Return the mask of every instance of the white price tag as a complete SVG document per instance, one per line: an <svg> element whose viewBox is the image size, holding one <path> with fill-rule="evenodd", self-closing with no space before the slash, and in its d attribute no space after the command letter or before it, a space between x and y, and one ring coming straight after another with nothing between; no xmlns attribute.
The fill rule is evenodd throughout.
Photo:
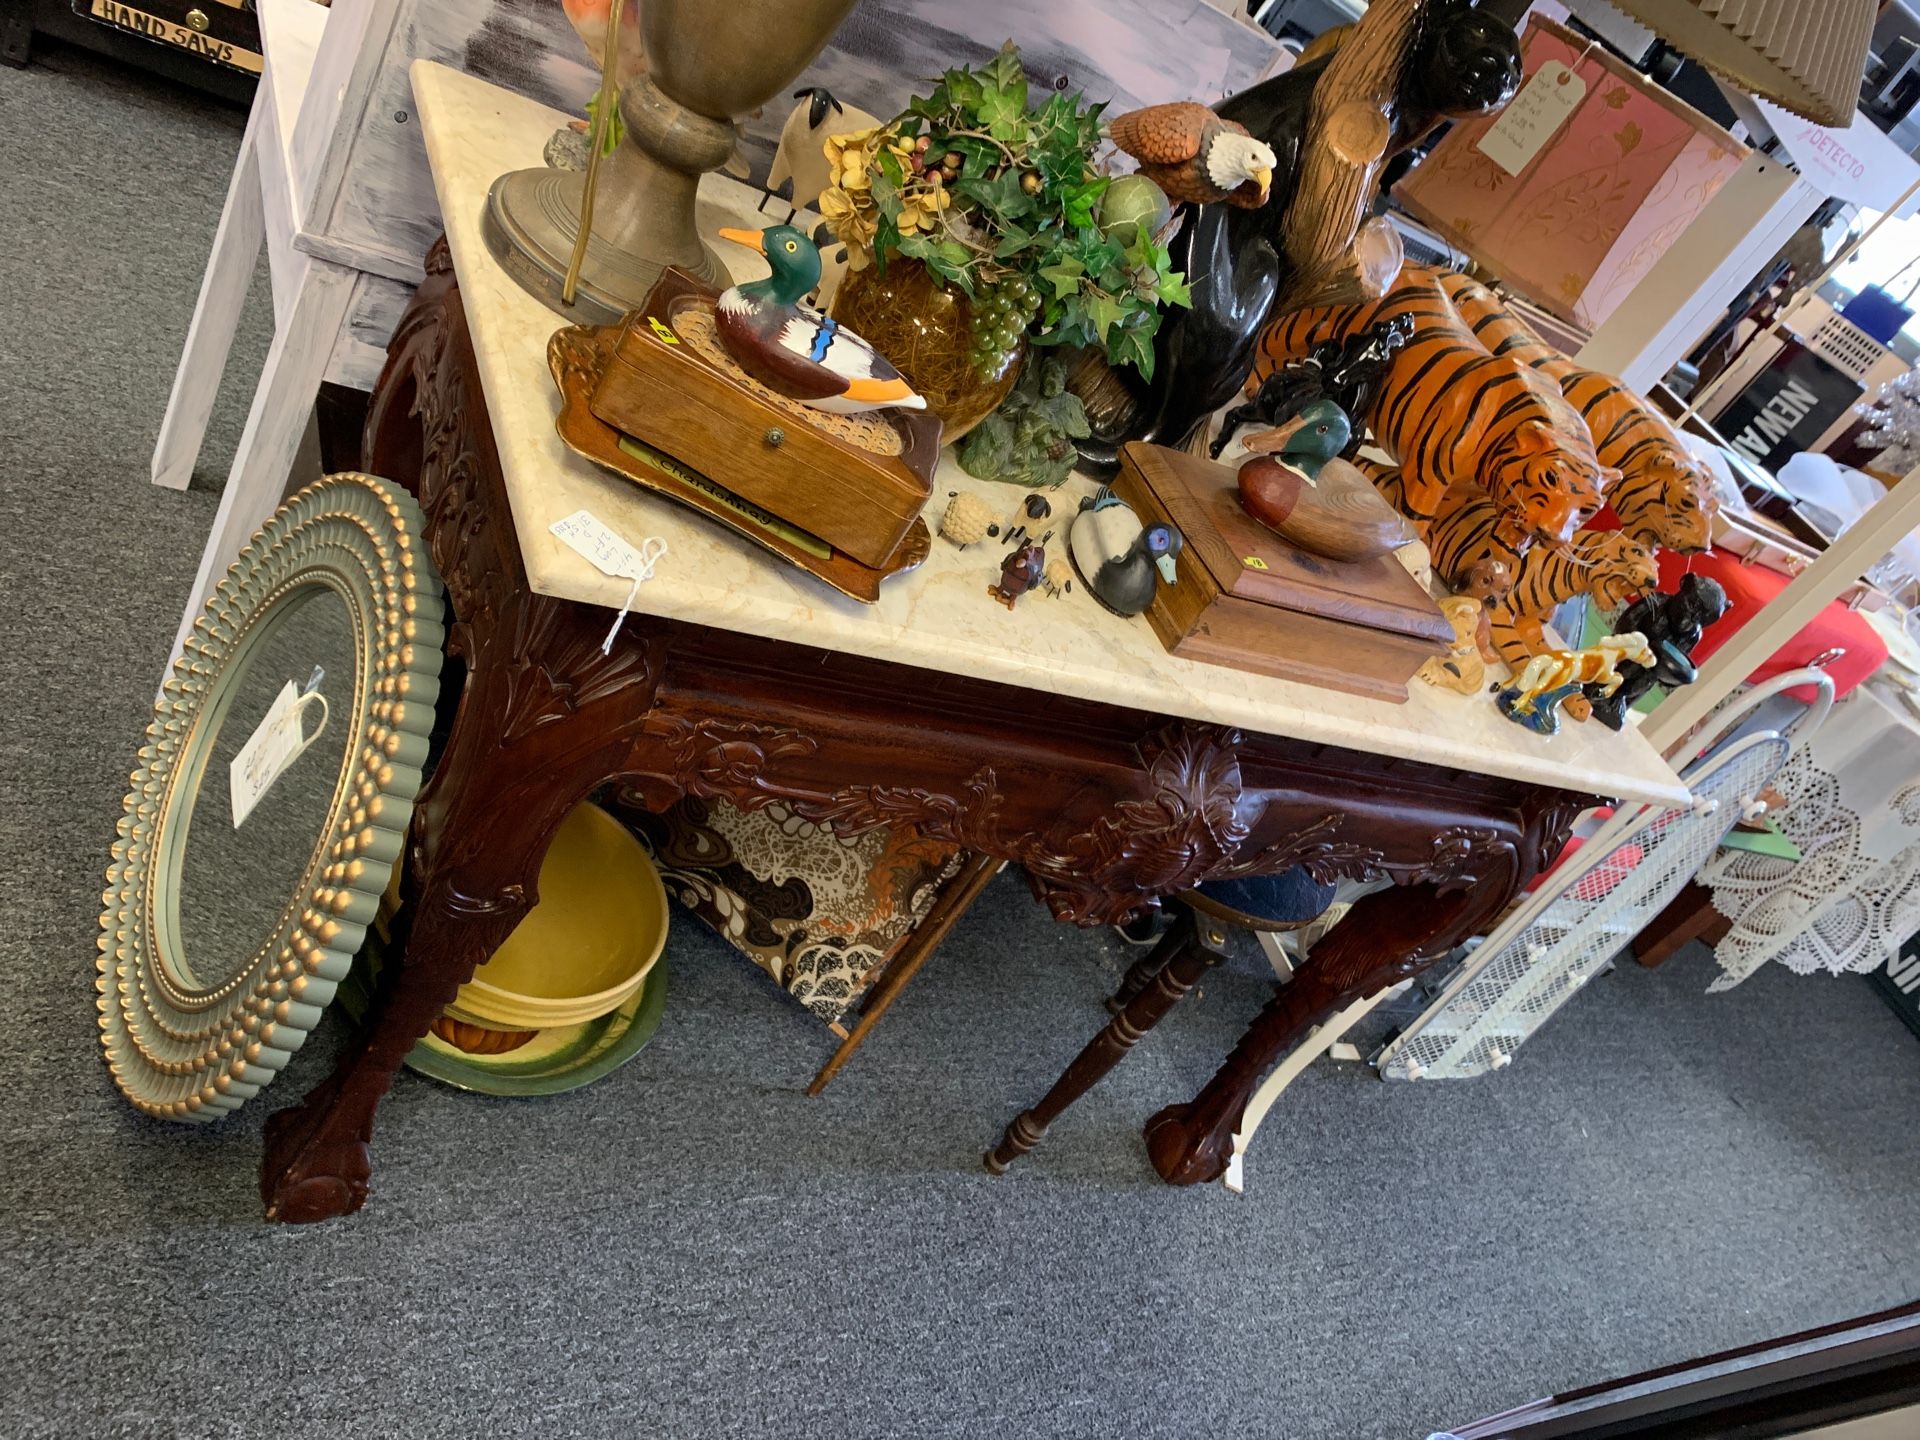
<svg viewBox="0 0 1920 1440"><path fill-rule="evenodd" d="M654 567L667 551L666 541L658 537L649 537L638 549L628 543L590 511L582 509L550 525L550 532L608 576L631 580L631 587L602 646L602 654L608 653L637 595L640 584L651 577Z"/></svg>
<svg viewBox="0 0 1920 1440"><path fill-rule="evenodd" d="M1540 67L1477 143L1477 148L1509 175L1518 176L1577 107L1587 92L1587 84L1562 62L1549 60Z"/></svg>
<svg viewBox="0 0 1920 1440"><path fill-rule="evenodd" d="M233 826L237 830L290 765L317 739L327 723L327 701L316 689L301 693L292 681L286 682L265 715L229 764L229 783ZM303 735L303 717L310 705L320 708L319 723L311 735Z"/></svg>

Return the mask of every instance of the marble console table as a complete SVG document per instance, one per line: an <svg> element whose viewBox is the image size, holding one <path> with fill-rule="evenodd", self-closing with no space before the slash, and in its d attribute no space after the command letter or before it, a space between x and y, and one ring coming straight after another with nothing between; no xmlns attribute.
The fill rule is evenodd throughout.
<svg viewBox="0 0 1920 1440"><path fill-rule="evenodd" d="M687 794L752 807L778 801L843 830L912 823L967 849L1020 863L1057 918L1096 925L1207 878L1308 866L1318 875L1395 880L1361 901L1271 1002L1195 1101L1155 1116L1149 1153L1164 1178L1189 1183L1221 1173L1245 1102L1265 1069L1326 1015L1420 968L1489 921L1557 849L1574 814L1598 797L1683 803L1684 787L1639 736L1580 725L1549 741L1500 719L1491 705L1421 686L1400 706L1170 658L1144 623L1117 620L1080 595L1027 598L1011 614L985 594L998 559L938 543L923 568L888 582L877 606L858 606L703 520L574 458L557 440L545 342L560 322L498 269L480 233L483 194L499 172L536 161L558 113L424 61L414 68L416 99L448 231L394 340L368 422L368 468L416 488L453 611L450 645L467 672L445 749L416 813L405 883L409 935L362 1034L327 1081L270 1122L261 1186L271 1218L311 1221L357 1209L368 1192L373 1114L403 1057L464 980L530 908L547 839L572 805L609 780L656 807ZM634 543L657 534L669 548L610 653L599 647L626 589L557 542L547 526L585 507ZM748 193L715 176L701 193L713 227L736 219ZM975 487L1011 509L1014 492L973 481L948 462L935 492ZM1070 510L1085 487L1055 495Z"/></svg>

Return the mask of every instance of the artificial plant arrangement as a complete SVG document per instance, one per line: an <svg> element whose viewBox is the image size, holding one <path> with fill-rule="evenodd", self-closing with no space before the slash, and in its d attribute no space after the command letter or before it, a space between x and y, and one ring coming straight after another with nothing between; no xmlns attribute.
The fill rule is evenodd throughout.
<svg viewBox="0 0 1920 1440"><path fill-rule="evenodd" d="M960 442L955 453L963 469L977 477L1033 487L1054 487L1064 482L1080 458L1074 442L1091 434L1083 403L1066 388L1066 366L1049 354L1029 363L1007 398Z"/></svg>
<svg viewBox="0 0 1920 1440"><path fill-rule="evenodd" d="M996 374L1026 336L1036 344L1097 346L1111 362L1151 374L1161 306L1189 304L1188 288L1160 240L1170 209L1161 190L1143 176L1110 177L1094 157L1102 142L1100 104L1089 105L1077 94L1054 93L1034 107L1017 48L1010 41L985 67L949 69L927 94L913 98L905 112L879 128L830 138L825 147L834 178L819 199L821 214L858 269L871 261L883 268L897 255L918 261L974 303L972 364L984 374Z"/></svg>

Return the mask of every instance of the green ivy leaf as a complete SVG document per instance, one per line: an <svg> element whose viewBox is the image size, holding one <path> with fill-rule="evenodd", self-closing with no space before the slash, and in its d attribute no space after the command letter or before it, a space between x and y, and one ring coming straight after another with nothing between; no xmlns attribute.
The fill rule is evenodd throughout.
<svg viewBox="0 0 1920 1440"><path fill-rule="evenodd" d="M1000 223L1016 220L1031 213L1034 200L1024 192L1016 175L1009 169L994 177L967 178L957 183L956 190L965 199L971 200L988 209Z"/></svg>
<svg viewBox="0 0 1920 1440"><path fill-rule="evenodd" d="M1151 380L1154 366L1154 352L1152 344L1152 332L1142 327L1116 331L1107 345L1109 363L1116 365L1133 365L1144 379Z"/></svg>
<svg viewBox="0 0 1920 1440"><path fill-rule="evenodd" d="M1003 142L1012 142L1019 137L1024 115L1024 94L996 88L984 91L978 110L981 126L994 138Z"/></svg>
<svg viewBox="0 0 1920 1440"><path fill-rule="evenodd" d="M945 72L942 83L950 105L964 109L973 109L979 105L984 88L980 79L967 69L955 68Z"/></svg>
<svg viewBox="0 0 1920 1440"><path fill-rule="evenodd" d="M1084 267L1078 259L1068 256L1037 271L1037 278L1053 287L1053 299L1062 300L1078 292L1084 272Z"/></svg>
<svg viewBox="0 0 1920 1440"><path fill-rule="evenodd" d="M1120 303L1109 294L1097 293L1089 300L1087 307L1088 319L1100 343L1106 343L1110 334L1121 322L1123 315Z"/></svg>
<svg viewBox="0 0 1920 1440"><path fill-rule="evenodd" d="M960 153L963 161L960 172L963 177L983 177L1001 157L1001 150L989 142L974 136L951 136L944 140L934 139L933 149Z"/></svg>
<svg viewBox="0 0 1920 1440"><path fill-rule="evenodd" d="M994 88L1013 98L1021 111L1025 111L1028 92L1028 81L1015 44L1010 38L983 70Z"/></svg>
<svg viewBox="0 0 1920 1440"><path fill-rule="evenodd" d="M1091 226L1098 202L1111 182L1108 177L1098 176L1079 184L1071 186L1065 192L1062 209L1067 225L1077 228Z"/></svg>
<svg viewBox="0 0 1920 1440"><path fill-rule="evenodd" d="M1183 275L1178 272L1161 273L1156 292L1160 304L1191 308L1190 288Z"/></svg>

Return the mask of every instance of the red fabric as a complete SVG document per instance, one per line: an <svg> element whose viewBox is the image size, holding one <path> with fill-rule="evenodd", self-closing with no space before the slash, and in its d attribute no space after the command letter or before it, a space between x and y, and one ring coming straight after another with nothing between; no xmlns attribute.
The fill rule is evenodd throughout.
<svg viewBox="0 0 1920 1440"><path fill-rule="evenodd" d="M1836 698L1847 694L1883 664L1889 654L1885 643L1863 616L1836 600L1748 677L1754 684L1805 665L1830 649L1845 652L1824 667L1834 683ZM1757 564L1742 564L1738 558L1720 551L1689 557L1662 550L1659 557L1661 591L1672 594L1689 568L1721 583L1731 603L1728 613L1708 629L1692 657L1696 663L1704 662L1789 585L1790 578Z"/></svg>
<svg viewBox="0 0 1920 1440"><path fill-rule="evenodd" d="M1578 898L1589 901L1602 898L1632 871L1644 856L1643 847L1630 843L1623 846L1610 861L1598 866L1575 887ZM1551 863L1524 888L1531 893L1550 881L1557 871L1569 862L1588 839L1615 813L1613 807L1603 806L1589 812L1581 818L1573 833Z"/></svg>

